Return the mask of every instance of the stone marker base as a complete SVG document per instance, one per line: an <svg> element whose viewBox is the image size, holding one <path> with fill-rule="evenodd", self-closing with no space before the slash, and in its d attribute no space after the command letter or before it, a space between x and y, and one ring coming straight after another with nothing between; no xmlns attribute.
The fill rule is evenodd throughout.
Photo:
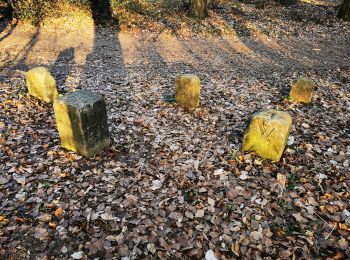
<svg viewBox="0 0 350 260"><path fill-rule="evenodd" d="M106 104L102 95L83 90L77 90L79 91L69 93L61 97L54 102L54 109L57 125L57 126L61 141L61 146L65 148L76 152L86 157L92 157L101 150L109 146L110 144L110 139L107 122Z"/></svg>
<svg viewBox="0 0 350 260"><path fill-rule="evenodd" d="M175 96L176 102L185 106L193 108L197 107L199 105L200 91L200 82L199 78L195 75L189 74L185 74L177 77L175 83Z"/></svg>
<svg viewBox="0 0 350 260"><path fill-rule="evenodd" d="M249 126L244 134L243 147L242 147L244 151L253 151L261 157L275 161L279 161L287 143L288 137L292 122L292 118L288 113L275 110L264 110L253 114L253 115Z"/></svg>
<svg viewBox="0 0 350 260"><path fill-rule="evenodd" d="M58 94L56 86L56 83L54 79L46 68L42 67L38 67L28 71L26 74L26 81L29 94L35 97L48 103L50 103L54 101L54 100L58 98Z"/></svg>
<svg viewBox="0 0 350 260"><path fill-rule="evenodd" d="M290 93L290 98L292 101L304 103L306 104L311 103L312 100L312 96L316 85L313 80L305 77L302 77L293 82Z"/></svg>

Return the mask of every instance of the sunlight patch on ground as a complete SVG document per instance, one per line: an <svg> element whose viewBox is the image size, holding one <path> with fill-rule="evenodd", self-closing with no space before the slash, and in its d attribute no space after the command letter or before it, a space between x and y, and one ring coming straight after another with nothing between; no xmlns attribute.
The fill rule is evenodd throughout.
<svg viewBox="0 0 350 260"><path fill-rule="evenodd" d="M39 54L50 63L54 62L59 54L66 49L71 48L75 49L75 63L78 65L82 65L85 63L87 55L92 51L94 42L94 25L91 17L85 17L85 19L75 19L75 17L65 17L62 19L51 19L50 25L42 27L40 37L31 54L28 58L28 62L34 62L38 54Z"/></svg>
<svg viewBox="0 0 350 260"><path fill-rule="evenodd" d="M275 41L265 33L258 29L255 24L250 22L246 22L245 25L246 27L253 36L254 34L254 38L258 40L266 46L274 50L280 51L284 51L283 50L276 41Z"/></svg>
<svg viewBox="0 0 350 260"><path fill-rule="evenodd" d="M225 42L236 52L247 55L253 55L254 51L244 44L240 38L235 30L228 24L226 20L218 16L216 16L216 23L219 25L224 36Z"/></svg>
<svg viewBox="0 0 350 260"><path fill-rule="evenodd" d="M157 49L158 52L162 57L164 61L170 63L177 62L192 63L190 64L196 63L196 62L191 55L181 44L177 38L177 37L169 33L163 33L159 36L158 40Z"/></svg>
<svg viewBox="0 0 350 260"><path fill-rule="evenodd" d="M125 31L120 31L117 36L122 49L123 54L124 64L128 64L141 63L139 62L143 59L139 54L139 50L142 49L142 43L139 38L139 37L136 33Z"/></svg>
<svg viewBox="0 0 350 260"><path fill-rule="evenodd" d="M229 50L228 46L238 53L249 55L253 55L254 53L255 52L248 47L236 36L226 36L222 38L225 40L225 44L223 44L225 47L225 49Z"/></svg>
<svg viewBox="0 0 350 260"><path fill-rule="evenodd" d="M339 2L341 1L335 0L300 0L300 2L316 5L331 6L335 6L341 3Z"/></svg>
<svg viewBox="0 0 350 260"><path fill-rule="evenodd" d="M54 63L61 52L69 48L73 48L75 51L75 58L74 62L78 65L84 65L87 55L92 51L94 40L94 29L93 20L87 16L82 19L82 17L77 18L72 16L61 18L54 18L40 27L36 28L29 24L23 23L18 26L0 42L1 57L0 61L3 66L15 65L19 62L24 62L28 65L35 64L46 64L48 65ZM8 58L6 54L10 49L13 53L14 45L17 51L16 55ZM8 30L4 30L0 35L0 38L7 34Z"/></svg>

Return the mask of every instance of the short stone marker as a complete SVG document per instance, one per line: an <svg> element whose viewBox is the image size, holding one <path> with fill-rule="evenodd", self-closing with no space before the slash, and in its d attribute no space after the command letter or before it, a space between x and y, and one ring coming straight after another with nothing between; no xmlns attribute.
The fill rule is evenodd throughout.
<svg viewBox="0 0 350 260"><path fill-rule="evenodd" d="M109 146L110 144L110 139L107 121L106 103L102 95L84 90L77 90L79 91L69 93L54 101L54 109L57 125L57 126L61 141L61 146L69 150L77 152L86 157L91 157L101 150Z"/></svg>
<svg viewBox="0 0 350 260"><path fill-rule="evenodd" d="M288 113L275 110L264 110L256 113L252 116L250 124L246 131L244 135L243 146L243 151L253 151L261 157L275 161L279 161L287 143L288 137L292 122L292 118Z"/></svg>
<svg viewBox="0 0 350 260"><path fill-rule="evenodd" d="M301 77L293 82L290 93L290 98L292 101L299 102L307 104L311 102L313 93L316 85L312 79L304 77Z"/></svg>
<svg viewBox="0 0 350 260"><path fill-rule="evenodd" d="M54 100L58 98L58 94L56 86L56 83L54 79L46 68L42 67L38 67L28 71L26 74L26 81L29 94L35 97L48 103L50 103L54 101Z"/></svg>
<svg viewBox="0 0 350 260"><path fill-rule="evenodd" d="M188 107L195 108L199 105L200 91L200 80L196 75L188 74L184 74L179 76L178 76L175 81L175 96L176 102L183 105Z"/></svg>

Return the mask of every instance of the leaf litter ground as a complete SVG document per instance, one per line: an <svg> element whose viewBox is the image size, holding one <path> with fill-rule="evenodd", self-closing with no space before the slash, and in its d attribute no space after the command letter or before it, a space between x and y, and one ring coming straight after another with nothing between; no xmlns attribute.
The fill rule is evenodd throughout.
<svg viewBox="0 0 350 260"><path fill-rule="evenodd" d="M268 5L262 10L250 3L211 12L210 18L198 24L180 25L175 32L158 24L152 32L138 29L117 32L111 27L94 27L89 19L62 26L62 20L55 21L37 29L20 24L9 35L10 25L1 32L0 113L0 233L0 257L14 259L37 258L78 259L91 258L173 258L177 259L200 258L214 253L220 259L263 257L273 259L332 257L336 259L349 259L350 217L350 117L350 69L350 24L336 20L333 6L300 3L291 7ZM42 103L27 95L24 77L18 70L25 70L40 65L48 67L56 79L60 93L81 88L103 93L107 101L110 130L113 142L110 148L89 160L60 148L52 106ZM253 111L272 107L287 112L293 117L293 125L287 147L280 162L270 162L240 150L243 132ZM201 106L195 110L187 110L174 104L174 78L181 73L195 73L201 78ZM317 84L313 104L307 106L290 103L287 98L290 83L299 76L310 76ZM207 34L214 27L221 30L219 35Z"/></svg>

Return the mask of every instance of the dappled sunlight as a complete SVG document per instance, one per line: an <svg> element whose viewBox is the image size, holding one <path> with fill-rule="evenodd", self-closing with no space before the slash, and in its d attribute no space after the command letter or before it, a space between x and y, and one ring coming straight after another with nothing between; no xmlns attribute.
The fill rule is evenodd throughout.
<svg viewBox="0 0 350 260"><path fill-rule="evenodd" d="M182 44L198 61L199 59L199 63L203 63L204 62L208 64L212 64L214 66L222 66L226 64L225 59L222 55L217 55L217 50L213 49L212 45L208 41L207 39L203 38L197 38L187 41L183 41Z"/></svg>
<svg viewBox="0 0 350 260"><path fill-rule="evenodd" d="M336 1L324 0L299 0L300 2L310 4L324 6L335 6L340 3Z"/></svg>
<svg viewBox="0 0 350 260"><path fill-rule="evenodd" d="M163 60L168 63L180 62L194 64L198 63L196 61L191 55L182 45L176 36L169 33L162 33L158 38L157 45L157 49L158 53L162 56Z"/></svg>
<svg viewBox="0 0 350 260"><path fill-rule="evenodd" d="M279 44L265 33L258 29L254 23L247 21L246 23L245 21L245 26L252 36L254 36L254 39L256 39L262 43L266 46L276 51L283 51L284 49L279 46Z"/></svg>
<svg viewBox="0 0 350 260"><path fill-rule="evenodd" d="M235 36L227 35L229 36L224 36L223 39L225 43L226 44L221 44L227 51L231 51L229 50L231 49L239 53L249 55L253 55L255 54L253 50L248 47L241 41L239 37Z"/></svg>
<svg viewBox="0 0 350 260"><path fill-rule="evenodd" d="M28 33L24 32L25 36L22 39L18 37L11 40L13 33L12 33L5 38L3 42L1 42L4 46L3 50L5 54L3 60L1 60L0 67L5 67L9 68L21 63L22 69L25 64L23 64L35 45L40 34L40 27L34 28L33 26ZM12 42L17 42L14 44L14 48L12 48ZM11 51L15 53L11 53Z"/></svg>
<svg viewBox="0 0 350 260"><path fill-rule="evenodd" d="M232 51L247 55L251 55L255 52L247 46L240 38L240 37L234 28L231 27L226 20L219 16L217 16L215 21L220 27L223 32L223 36L222 37L227 44L231 47L230 51ZM226 48L223 44L222 46L226 49Z"/></svg>
<svg viewBox="0 0 350 260"><path fill-rule="evenodd" d="M86 19L80 20L79 23L75 19L70 20L70 25L59 20L55 20L51 21L50 25L42 27L42 31L35 47L28 57L27 61L29 64L34 63L41 62L38 58L39 56L43 63L53 63L57 58L60 52L68 48L75 48L75 63L78 65L82 65L85 63L87 55L92 51L94 42L94 28L93 21L90 17L86 17ZM59 30L54 29L63 23L65 28Z"/></svg>
<svg viewBox="0 0 350 260"><path fill-rule="evenodd" d="M39 0L42 5L29 6L36 27L13 20L11 24L0 21L0 224L2 233L0 241L0 259L54 258L65 259L145 259L149 258L172 259L258 259L266 257L273 259L349 259L350 199L350 146L349 115L350 109L349 24L337 18L333 7L319 6L298 1L292 5L283 5L288 1L238 0L220 0L218 6L212 6L206 19L197 19L190 14L189 0L67 0L73 7L61 13L53 3L62 1Z"/></svg>
<svg viewBox="0 0 350 260"><path fill-rule="evenodd" d="M27 64L28 66L38 64L53 64L62 50L69 48L75 48L75 63L78 65L84 65L87 56L92 50L94 39L94 28L92 18L87 16L78 18L74 17L69 18L52 19L47 23L40 27L36 28L28 24L22 24L18 25L13 29L6 29L0 34L0 38L4 37L0 44L0 57L1 66L7 67L15 65L19 62ZM11 51L12 55L6 55Z"/></svg>
<svg viewBox="0 0 350 260"><path fill-rule="evenodd" d="M5 39L10 35L12 34L13 30L17 27L18 21L15 21L9 24L4 28L0 28L0 42Z"/></svg>
<svg viewBox="0 0 350 260"><path fill-rule="evenodd" d="M290 41L286 47L285 43L279 43L271 37L269 36L268 32L261 31L256 25L255 23L249 21L245 21L244 24L245 29L248 31L250 36L247 39L247 44L256 51L256 55L259 55L259 62L263 63L267 65L281 65L285 61L293 62L294 64L298 64L306 66L314 66L318 62L317 57L317 53L318 49L313 49L312 43L303 43L305 48L310 50L314 55L309 56L306 60L305 56L300 54L290 47L296 43Z"/></svg>
<svg viewBox="0 0 350 260"><path fill-rule="evenodd" d="M124 64L132 64L142 62L140 61L144 58L139 54L140 50L144 47L139 35L133 32L124 31L120 31L117 36L118 39L122 49L123 55Z"/></svg>

